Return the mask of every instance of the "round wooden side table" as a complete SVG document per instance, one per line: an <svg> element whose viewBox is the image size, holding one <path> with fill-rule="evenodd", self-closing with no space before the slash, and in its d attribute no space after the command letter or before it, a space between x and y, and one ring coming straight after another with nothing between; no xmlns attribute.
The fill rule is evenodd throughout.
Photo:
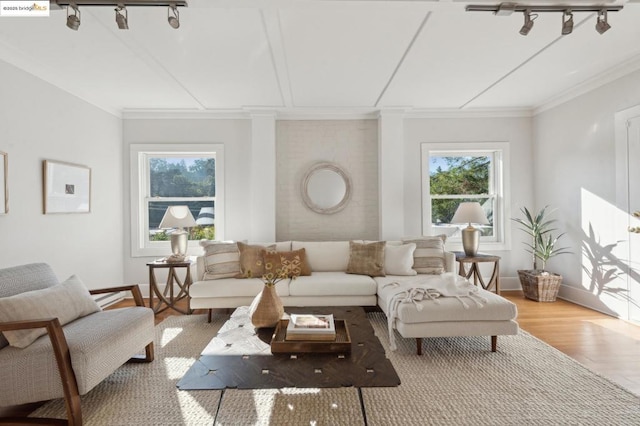
<svg viewBox="0 0 640 426"><path fill-rule="evenodd" d="M501 258L498 256L486 254L478 253L474 256L468 256L463 252L454 252L456 260L459 264L459 275L468 279L473 275L473 281L476 286L480 284L484 290L489 290L493 287L496 294L500 294L500 288L499 283L500 279L499 274L499 262ZM479 269L479 264L489 262L494 264L492 273L490 279L486 283ZM466 269L466 264L470 264L469 270Z"/></svg>
<svg viewBox="0 0 640 426"><path fill-rule="evenodd" d="M150 283L149 299L150 307L153 309L154 313L158 313L169 308L184 314L191 314L192 310L189 308L185 311L176 306L176 302L184 298L189 298L189 287L192 283L191 272L191 268L192 262L188 257L184 262L175 262L155 261L147 263L149 270L149 285ZM169 269L166 283L164 291L160 291L155 274L155 269L168 269ZM176 273L176 268L186 268L184 280L181 280ZM178 294L175 294L174 287L174 283L179 289ZM156 305L154 301L154 294L158 298Z"/></svg>

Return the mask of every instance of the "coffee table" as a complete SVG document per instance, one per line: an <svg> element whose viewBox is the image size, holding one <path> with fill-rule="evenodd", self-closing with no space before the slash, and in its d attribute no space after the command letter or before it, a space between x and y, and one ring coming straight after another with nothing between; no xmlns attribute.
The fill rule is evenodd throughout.
<svg viewBox="0 0 640 426"><path fill-rule="evenodd" d="M288 313L333 314L335 319L342 319L346 321L351 338L351 353L310 353L272 354L269 346L274 328L258 329L256 334L250 324L242 324L235 312L218 334L227 333L229 329L235 327L234 322L239 323L237 336L227 340L233 343L219 343L219 351L229 355L202 355L177 384L178 388L183 390L236 388L237 389L263 389L293 387L303 388L362 387L399 386L400 380L392 364L388 359L362 307L292 307L284 309Z"/></svg>

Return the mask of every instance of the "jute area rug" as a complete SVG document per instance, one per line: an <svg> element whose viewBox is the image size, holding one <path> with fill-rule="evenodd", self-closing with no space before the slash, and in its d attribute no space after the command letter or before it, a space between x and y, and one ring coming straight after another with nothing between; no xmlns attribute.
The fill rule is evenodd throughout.
<svg viewBox="0 0 640 426"><path fill-rule="evenodd" d="M415 356L415 340L398 338L398 351L389 352L386 319L382 313L369 313L369 318L402 381L398 388L363 388L364 411L354 388L326 389L220 390L180 391L175 386L228 317L224 315L215 315L210 325L202 315L170 317L156 327L156 360L150 364L126 364L81 399L85 425L401 425L565 425L640 425L640 398L597 374L525 332L498 338L498 352L491 354L489 338L449 338L427 339L423 356ZM54 400L41 407L33 415L65 418L63 400Z"/></svg>

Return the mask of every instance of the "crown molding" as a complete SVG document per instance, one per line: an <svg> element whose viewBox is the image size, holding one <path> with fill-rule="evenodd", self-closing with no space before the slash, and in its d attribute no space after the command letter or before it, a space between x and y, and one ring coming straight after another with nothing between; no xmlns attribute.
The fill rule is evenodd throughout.
<svg viewBox="0 0 640 426"><path fill-rule="evenodd" d="M343 107L329 108L310 108L305 107L299 108L278 109L277 120L349 120L378 119L378 108L362 107L347 108Z"/></svg>
<svg viewBox="0 0 640 426"><path fill-rule="evenodd" d="M537 115L567 102L632 73L640 69L640 54L608 70L577 85L572 88L554 96L545 102L533 108L533 116Z"/></svg>
<svg viewBox="0 0 640 426"><path fill-rule="evenodd" d="M405 118L417 119L424 118L507 118L532 117L532 110L528 108L492 108L446 109L425 109L415 108L406 112Z"/></svg>
<svg viewBox="0 0 640 426"><path fill-rule="evenodd" d="M425 109L405 107L383 108L365 108L361 107L347 108L335 108L249 108L222 110L168 109L164 110L144 109L126 109L122 111L122 119L248 119L259 116L271 116L278 120L351 120L378 119L383 116L391 115L414 119L425 118L495 118L532 117L532 110L527 108L461 109Z"/></svg>
<svg viewBox="0 0 640 426"><path fill-rule="evenodd" d="M205 110L187 109L124 109L122 112L122 119L212 119L250 119L252 115L252 110L236 109Z"/></svg>

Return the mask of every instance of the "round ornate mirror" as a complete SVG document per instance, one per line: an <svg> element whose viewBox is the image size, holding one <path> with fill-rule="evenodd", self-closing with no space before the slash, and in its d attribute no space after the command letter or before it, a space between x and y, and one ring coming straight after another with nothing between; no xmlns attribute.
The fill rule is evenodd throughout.
<svg viewBox="0 0 640 426"><path fill-rule="evenodd" d="M350 197L351 189L351 184L348 175L339 167L332 163L325 162L314 165L305 175L303 180L301 189L303 201L308 208L315 212L323 214L330 214L335 213L343 209L346 205Z"/></svg>

